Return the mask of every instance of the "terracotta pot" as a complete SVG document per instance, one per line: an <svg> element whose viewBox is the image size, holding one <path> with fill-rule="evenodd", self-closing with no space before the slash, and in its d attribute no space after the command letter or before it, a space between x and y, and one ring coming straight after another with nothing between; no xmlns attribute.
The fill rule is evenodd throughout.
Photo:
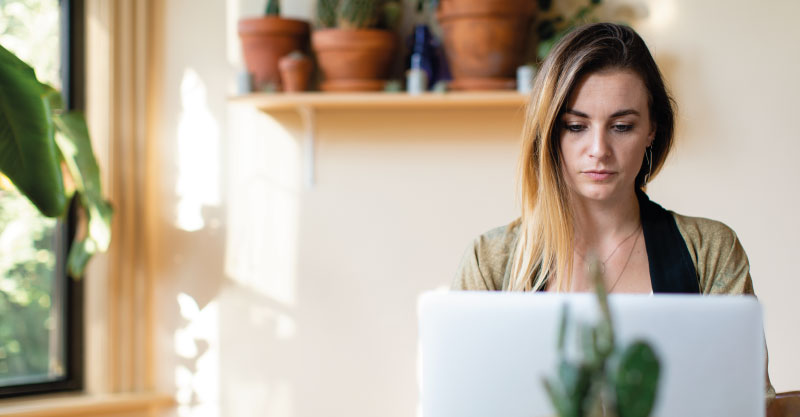
<svg viewBox="0 0 800 417"><path fill-rule="evenodd" d="M280 69L282 85L285 92L300 92L308 90L309 82L312 70L312 63L310 59L306 57L298 57L287 56L280 59L278 64Z"/></svg>
<svg viewBox="0 0 800 417"><path fill-rule="evenodd" d="M530 23L536 11L535 0L442 0L436 16L443 31L445 49L453 78L450 88L468 90L499 89L515 89L515 73L522 60Z"/></svg>
<svg viewBox="0 0 800 417"><path fill-rule="evenodd" d="M396 37L392 31L376 30L322 29L314 31L312 35L312 44L324 79L320 86L323 91L375 91L382 90L388 77L396 45Z"/></svg>
<svg viewBox="0 0 800 417"><path fill-rule="evenodd" d="M253 74L253 87L257 91L272 87L281 91L281 81L278 66L279 59L294 51L306 51L310 30L310 24L304 21L270 16L266 17L243 19L238 22L238 30L242 45L245 64L248 71Z"/></svg>

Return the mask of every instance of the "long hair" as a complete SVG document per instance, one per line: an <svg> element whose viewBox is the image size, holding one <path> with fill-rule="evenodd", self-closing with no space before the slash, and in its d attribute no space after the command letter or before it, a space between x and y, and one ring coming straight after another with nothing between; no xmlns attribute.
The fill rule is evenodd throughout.
<svg viewBox="0 0 800 417"><path fill-rule="evenodd" d="M609 23L597 23L578 27L558 42L543 63L535 79L532 93L527 108L518 178L522 211L519 238L513 257L511 279L508 290L527 291L541 289L551 278L558 292L571 286L574 224L566 181L563 176L560 143L560 118L568 100L578 82L587 74L610 69L630 70L640 76L648 92L649 116L655 128L655 136L651 147L652 169L646 156L635 179L635 187L642 188L659 172L672 146L674 127L674 102L668 93L660 72L643 39L630 27Z"/></svg>

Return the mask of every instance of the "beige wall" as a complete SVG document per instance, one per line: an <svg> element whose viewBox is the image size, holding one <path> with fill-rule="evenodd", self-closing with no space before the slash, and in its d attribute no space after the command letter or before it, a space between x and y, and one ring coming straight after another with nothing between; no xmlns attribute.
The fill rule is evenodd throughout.
<svg viewBox="0 0 800 417"><path fill-rule="evenodd" d="M447 285L470 238L515 217L514 171L521 115L503 110L320 112L317 121L316 185L304 187L300 116L290 112L264 115L226 100L233 92L240 62L234 22L241 16L260 12L263 0L213 1L171 0L166 4L165 96L160 156L161 181L158 274L159 386L177 392L182 415L281 416L407 416L416 414L415 346L416 342L415 299L421 291ZM680 137L677 149L662 175L652 184L651 195L664 206L686 214L712 217L726 222L738 232L751 259L756 288L765 307L772 378L779 391L800 389L795 297L800 288L792 259L800 249L800 226L791 206L800 203L795 192L800 169L790 161L800 148L791 98L800 96L796 75L800 70L796 41L800 33L792 18L800 14L800 3L790 0L769 2L697 2L693 0L629 1L611 14L629 16L650 44L680 105ZM286 15L309 16L312 0L283 1Z"/></svg>

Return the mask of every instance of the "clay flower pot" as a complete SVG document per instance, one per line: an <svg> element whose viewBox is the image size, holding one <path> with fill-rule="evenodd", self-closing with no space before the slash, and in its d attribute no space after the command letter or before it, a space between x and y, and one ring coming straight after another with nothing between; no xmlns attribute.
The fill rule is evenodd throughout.
<svg viewBox="0 0 800 417"><path fill-rule="evenodd" d="M253 74L253 86L256 91L267 89L281 90L281 80L278 65L279 59L294 51L306 51L311 26L306 21L269 16L264 17L243 19L238 22L238 30L242 45L245 64L248 71Z"/></svg>
<svg viewBox="0 0 800 417"><path fill-rule="evenodd" d="M318 63L323 75L323 80L320 86L323 91L377 91L382 90L389 74L390 68L396 45L396 38L393 32L384 30L364 29L355 30L351 29L323 29L312 32L312 46L316 54Z"/></svg>
<svg viewBox="0 0 800 417"><path fill-rule="evenodd" d="M530 22L536 11L535 2L531 0L441 0L437 15L438 22L443 31L445 49L453 78L451 88L461 90L515 89L515 73L523 57Z"/></svg>
<svg viewBox="0 0 800 417"><path fill-rule="evenodd" d="M312 62L308 57L290 54L280 59L278 64L281 75L282 84L284 92L300 92L307 91L312 70Z"/></svg>

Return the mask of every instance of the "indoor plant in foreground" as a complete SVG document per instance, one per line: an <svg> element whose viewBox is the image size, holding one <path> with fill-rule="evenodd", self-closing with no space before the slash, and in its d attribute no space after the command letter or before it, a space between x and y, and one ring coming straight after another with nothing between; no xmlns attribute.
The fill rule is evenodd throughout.
<svg viewBox="0 0 800 417"><path fill-rule="evenodd" d="M636 340L626 346L617 346L609 302L599 264L595 262L591 268L602 319L594 326L581 323L578 335L582 354L578 360L566 358L565 344L568 322L568 310L565 304L559 329L558 345L559 355L556 377L544 379L545 388L559 417L649 417L655 403L660 373L660 362L653 349L646 341Z"/></svg>
<svg viewBox="0 0 800 417"><path fill-rule="evenodd" d="M323 78L320 86L323 91L373 91L382 90L388 77L397 42L393 28L399 19L400 9L400 2L387 0L317 0L318 29L312 33L312 43Z"/></svg>
<svg viewBox="0 0 800 417"><path fill-rule="evenodd" d="M93 153L87 126L82 112L65 110L60 92L38 80L33 69L11 52L0 46L0 170L20 193L27 197L42 214L49 217L65 217L71 198L77 198L80 204L82 221L69 253L66 267L72 277L80 277L90 257L97 252L105 251L110 243L112 210L110 204L103 198L98 165ZM70 181L65 181L62 172L62 164Z"/></svg>

